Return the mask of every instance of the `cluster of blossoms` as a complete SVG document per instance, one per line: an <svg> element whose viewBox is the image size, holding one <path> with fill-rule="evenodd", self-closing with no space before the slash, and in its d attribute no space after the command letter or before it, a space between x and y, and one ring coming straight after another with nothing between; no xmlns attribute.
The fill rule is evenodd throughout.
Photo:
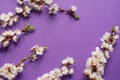
<svg viewBox="0 0 120 80"><path fill-rule="evenodd" d="M58 4L52 4L53 1L51 0L27 0L29 1L25 0L17 0L18 3L21 4L27 5L31 7L33 9L37 9L35 10L41 11L43 7L43 5L45 5L49 7L48 10L49 10L49 14L57 14L59 12L65 12L69 14L75 18L75 19L79 19L79 16L75 14L75 12L77 9L77 7L75 6L71 6L69 10L65 10L61 8L60 8Z"/></svg>
<svg viewBox="0 0 120 80"><path fill-rule="evenodd" d="M98 47L96 47L96 50L91 53L92 55L92 57L88 58L87 62L86 63L86 70L85 68L84 73L88 78L90 80L104 80L102 76L104 75L104 70L106 62L107 64L107 59L110 58L109 52L112 52L113 51L113 47L116 42L116 39L120 38L118 37L120 36L116 33L119 33L119 28L120 27L117 26L113 27L111 33L107 32L105 33L101 39L102 43L101 45L101 49Z"/></svg>
<svg viewBox="0 0 120 80"><path fill-rule="evenodd" d="M43 55L44 50L46 50L48 48L44 46L45 47L42 46L41 48L37 43L35 46L31 48L31 52L33 52L33 53L30 57L31 60L34 61L37 59L37 55L40 56L38 55Z"/></svg>
<svg viewBox="0 0 120 80"><path fill-rule="evenodd" d="M68 67L76 62L72 57L68 57L62 61L62 67L60 68L56 68L53 70L52 70L48 73L46 73L40 77L37 78L37 80L61 80L61 78L68 75L72 75L74 73L74 69L70 67Z"/></svg>
<svg viewBox="0 0 120 80"><path fill-rule="evenodd" d="M16 1L20 4L23 4L27 6L29 6L28 11L30 7L30 10L33 9L40 11L42 10L44 4L45 5L49 7L48 10L49 10L49 14L57 14L59 12L65 12L69 14L76 19L79 19L79 16L75 14L75 12L77 9L77 7L75 6L71 6L69 10L65 10L61 8L60 8L58 4L52 4L53 1L51 0L18 0ZM16 11L22 11L20 12L24 11L20 8L18 9L21 9Z"/></svg>
<svg viewBox="0 0 120 80"><path fill-rule="evenodd" d="M18 38L21 33L22 32L26 33L27 32L23 30L28 29L26 30L30 31L34 29L28 30L29 29L27 24L26 27L21 30L17 29L13 31L13 30L4 31L0 36L0 41L1 47L7 47L9 45L10 41L17 42L18 40ZM29 27L32 28L32 27L33 26Z"/></svg>
<svg viewBox="0 0 120 80"><path fill-rule="evenodd" d="M5 63L3 67L1 68L0 69L0 75L9 80L13 80L18 74L19 72L20 74L23 70L24 64L22 64L16 67L16 65L8 63Z"/></svg>
<svg viewBox="0 0 120 80"><path fill-rule="evenodd" d="M58 6L58 4L52 4L53 1L51 0L17 0L17 1L20 5L24 5L20 7L16 7L15 10L16 8L16 13L14 14L11 12L10 12L7 14L4 13L0 15L0 26L5 28L7 26L12 26L14 22L15 23L18 22L18 19L20 16L21 15L25 17L29 17L27 16L32 12L30 11L35 10L42 11L43 7L43 5L44 5L48 6L49 14L57 14L59 12L64 12L72 16L73 18L77 19L81 18L76 14L75 13L76 9L77 11L77 7L76 6L72 6L67 10L63 9Z"/></svg>
<svg viewBox="0 0 120 80"><path fill-rule="evenodd" d="M30 13L32 9L33 8L29 8L31 7L25 5L24 8L18 7L16 7L16 12L17 14L21 14L25 17L27 17Z"/></svg>
<svg viewBox="0 0 120 80"><path fill-rule="evenodd" d="M8 12L8 14L3 13L3 14L0 15L0 23L1 27L4 27L4 29L7 25L12 26L14 22L18 22L18 20L19 16L15 14L11 13L13 12Z"/></svg>
<svg viewBox="0 0 120 80"><path fill-rule="evenodd" d="M36 54L36 55L40 55L39 56L43 54L43 53L46 48L45 47L41 47L37 45L36 47L36 45L32 48L34 51L34 53L32 53L29 57L25 58L24 58L16 65L8 63L5 63L3 67L1 68L0 69L0 76L2 76L2 77L7 79L8 80L14 80L17 75L23 71L24 66L24 62L30 59L30 60L34 60L32 58L32 56ZM39 48L39 49L38 50L38 48ZM36 50L34 50L34 49L35 49ZM40 53L42 54L39 54ZM1 80L2 80L2 79L1 78Z"/></svg>
<svg viewBox="0 0 120 80"><path fill-rule="evenodd" d="M18 37L21 33L21 30L17 29L13 31L11 30L6 31L1 34L3 35L0 35L0 42L2 47L7 47L9 44L11 40L15 42L17 42L18 38Z"/></svg>

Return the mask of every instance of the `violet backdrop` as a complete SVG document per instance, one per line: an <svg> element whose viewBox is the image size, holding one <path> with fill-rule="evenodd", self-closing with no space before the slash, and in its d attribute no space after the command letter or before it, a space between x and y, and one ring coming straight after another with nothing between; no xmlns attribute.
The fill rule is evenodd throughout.
<svg viewBox="0 0 120 80"><path fill-rule="evenodd" d="M63 80L86 80L83 74L83 72L87 58L91 56L91 51L93 51L94 50L96 46L100 46L101 42L100 43L100 39L105 32L110 31L112 26L116 25L120 26L120 0L53 0L53 3L57 3L60 6L66 9L68 9L71 5L75 5L79 9L75 12L81 16L80 20L75 20L66 14L62 13L58 13L57 15L53 16L48 15L48 10L46 6L41 13L32 13L28 19L20 18L20 21L10 29L17 29L15 28L22 29L26 24L30 24L36 26L35 31L26 36L22 36L17 45L11 44L7 50L0 50L0 66L4 66L2 65L7 62L17 64L18 61L23 57L30 55L30 48L36 44L49 46L48 47L48 49L42 57L37 61L33 63L34 62L29 62L29 61L25 63L25 67L23 73L22 73L14 80L36 80L37 77L42 75L47 72L48 72L56 67L60 67L61 65L61 60L67 57L67 56L71 56L77 60L77 63L73 66L75 69L75 74L70 78L68 77ZM108 63L106 66L105 73L105 77L104 75L105 80L119 80L120 78L120 73L119 75L120 69L120 48L120 39L118 39L117 44L114 49L114 53L111 53L111 57L108 61ZM16 1L17 0L1 0L0 3L0 14L2 13L6 13L10 11L15 13L15 7L17 6ZM4 29L0 29L0 35L1 33Z"/></svg>

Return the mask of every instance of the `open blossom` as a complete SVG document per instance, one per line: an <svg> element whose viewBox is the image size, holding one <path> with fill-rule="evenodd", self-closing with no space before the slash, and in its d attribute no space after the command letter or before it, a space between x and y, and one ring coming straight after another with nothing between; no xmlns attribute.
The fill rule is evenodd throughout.
<svg viewBox="0 0 120 80"><path fill-rule="evenodd" d="M29 6L24 6L24 10L23 13L24 17L27 17L28 15L29 13L30 15L31 9Z"/></svg>
<svg viewBox="0 0 120 80"><path fill-rule="evenodd" d="M101 48L103 48L110 51L111 53L113 50L113 45L112 45L108 43L103 42L101 46Z"/></svg>
<svg viewBox="0 0 120 80"><path fill-rule="evenodd" d="M71 65L75 63L75 60L71 57L67 57L66 59L62 60L62 64L65 65L69 65L70 64Z"/></svg>
<svg viewBox="0 0 120 80"><path fill-rule="evenodd" d="M30 49L34 54L31 56L31 60L34 61L38 58L36 57L39 56L43 55L44 51L48 48L46 47L40 46L37 44Z"/></svg>
<svg viewBox="0 0 120 80"><path fill-rule="evenodd" d="M59 10L59 6L57 4L53 4L53 5L49 7L49 14L57 14L58 10Z"/></svg>
<svg viewBox="0 0 120 80"><path fill-rule="evenodd" d="M17 13L21 14L25 17L29 16L27 15L30 14L30 13L32 9L32 8L28 6L24 6L24 8L18 7L16 7L16 13Z"/></svg>
<svg viewBox="0 0 120 80"><path fill-rule="evenodd" d="M46 73L40 77L39 77L35 80L62 80L60 79L64 76L72 75L74 73L74 69L72 68L68 65L64 66L60 67L62 68L56 68L52 70L48 73ZM65 61L67 59L66 57ZM73 60L74 60L74 59L73 58ZM64 60L63 59L63 61L64 61ZM71 63L71 65L72 65L72 64Z"/></svg>
<svg viewBox="0 0 120 80"><path fill-rule="evenodd" d="M107 32L105 33L101 39L102 43L101 45L101 49L98 47L96 47L96 50L91 52L92 56L93 57L89 57L86 62L86 67L84 71L84 73L88 78L90 80L105 80L101 77L104 75L105 64L107 63L107 59L110 58L109 52L112 52L113 51L113 47L116 42L116 39L120 38L119 37L119 35L117 33L119 32L119 28L120 27L117 26L113 27L111 33Z"/></svg>
<svg viewBox="0 0 120 80"><path fill-rule="evenodd" d="M44 49L45 51L44 47L41 47L37 44L30 50L36 53L38 55L43 55Z"/></svg>
<svg viewBox="0 0 120 80"><path fill-rule="evenodd" d="M6 47L8 46L11 40L14 40L12 41L17 42L18 38L18 37L21 33L22 32L18 29L17 29L13 31L11 30L10 30L3 32L1 36L0 37L1 46Z"/></svg>
<svg viewBox="0 0 120 80"><path fill-rule="evenodd" d="M53 0L42 0L47 4L51 4Z"/></svg>
<svg viewBox="0 0 120 80"><path fill-rule="evenodd" d="M16 13L22 13L23 11L23 9L19 7L16 7Z"/></svg>
<svg viewBox="0 0 120 80"><path fill-rule="evenodd" d="M22 4L28 0L18 0L16 1L20 4Z"/></svg>
<svg viewBox="0 0 120 80"><path fill-rule="evenodd" d="M10 16L4 13L0 15L0 20L6 21L7 22L10 18Z"/></svg>
<svg viewBox="0 0 120 80"><path fill-rule="evenodd" d="M24 65L23 64L17 67L13 64L7 63L5 64L4 65L1 69L0 67L0 76L4 76L2 77L9 79L7 80L11 80L14 79L17 75L17 74L22 72L23 70Z"/></svg>
<svg viewBox="0 0 120 80"><path fill-rule="evenodd" d="M118 33L120 32L119 30L119 26L116 26L112 28L112 31Z"/></svg>
<svg viewBox="0 0 120 80"><path fill-rule="evenodd" d="M70 9L73 13L74 12L77 10L77 7L75 6L71 6Z"/></svg>

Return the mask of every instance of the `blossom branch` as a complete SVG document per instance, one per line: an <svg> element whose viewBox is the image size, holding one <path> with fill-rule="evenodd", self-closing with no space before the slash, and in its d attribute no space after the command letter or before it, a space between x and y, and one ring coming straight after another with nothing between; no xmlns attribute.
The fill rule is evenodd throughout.
<svg viewBox="0 0 120 80"><path fill-rule="evenodd" d="M73 17L74 19L78 19L81 17L79 15L75 14L75 12L77 9L77 7L75 6L71 6L69 10L66 10L59 7L58 4L55 4L51 5L53 1L51 0L27 0L29 1L23 0L18 0L16 1L20 4L26 5L27 7L27 4L30 8L35 9L39 11L41 11L43 6L45 5L49 7L48 10L49 10L49 14L57 14L57 12L63 12L67 13ZM20 11L22 11L21 9Z"/></svg>
<svg viewBox="0 0 120 80"><path fill-rule="evenodd" d="M17 29L13 31L14 30L9 30L4 32L0 35L0 39L1 47L8 47L8 46L10 42L10 41L17 42L19 37L19 34L20 36L22 32L25 33L29 33L29 32L34 30L34 26L32 26L28 24L29 25L27 25L21 30Z"/></svg>
<svg viewBox="0 0 120 80"><path fill-rule="evenodd" d="M72 75L74 73L74 69L69 66L73 64L76 62L72 57L67 57L66 59L62 60L62 67L60 68L55 68L55 69L50 71L50 72L45 74L40 77L39 77L35 80L61 80L61 78L65 76Z"/></svg>
<svg viewBox="0 0 120 80"><path fill-rule="evenodd" d="M102 41L101 48L101 49L98 47L96 47L96 50L91 52L92 56L93 57L88 58L86 64L86 69L84 71L85 76L87 76L89 80L104 80L102 76L104 75L105 64L107 63L108 58L110 58L110 57L109 53L113 51L113 48L116 42L116 41L119 37L118 32L119 34L119 28L120 27L117 26L113 27L110 33L108 32L106 32L100 40Z"/></svg>
<svg viewBox="0 0 120 80"><path fill-rule="evenodd" d="M17 1L20 5L24 5L21 7L16 7L15 10L16 8L16 12L14 15L12 12L8 12L7 14L4 13L0 15L0 25L3 29L4 28L7 26L11 26L15 23L18 22L20 15L25 16L23 17L28 17L29 15L32 11L33 10L43 11L42 10L44 5L48 6L49 14L57 14L59 12L63 12L68 14L72 16L73 18L78 20L78 19L81 17L74 12L78 9L77 8L76 6L71 6L70 9L66 10L59 7L58 4L55 4L51 5L52 1L53 0L17 0Z"/></svg>
<svg viewBox="0 0 120 80"><path fill-rule="evenodd" d="M15 78L18 74L19 73L23 72L24 64L27 60L31 60L34 61L38 58L36 57L39 56L43 55L44 51L48 48L45 46L43 46L41 47L37 45L35 45L31 50L32 54L29 56L25 58L24 58L16 65L8 63L5 63L3 67L1 68L0 69L0 76L1 76L7 79L8 80L14 80ZM34 55L34 56L33 57L33 55Z"/></svg>

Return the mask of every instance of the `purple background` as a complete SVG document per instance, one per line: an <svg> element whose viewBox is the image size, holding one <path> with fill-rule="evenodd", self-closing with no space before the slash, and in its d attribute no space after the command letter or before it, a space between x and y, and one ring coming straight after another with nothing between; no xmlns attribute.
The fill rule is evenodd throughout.
<svg viewBox="0 0 120 80"><path fill-rule="evenodd" d="M119 11L120 5L120 0L54 0L54 3L56 3L60 6L66 9L67 9L72 5L76 5L78 9L76 13L80 15L81 16L80 20L77 21L72 18L66 14L62 13L60 13L56 16L52 16L48 15L48 11L46 7L44 9L41 14L35 13L31 14L29 19L27 19L21 18L19 22L15 25L14 25L12 29L20 28L18 29L20 29L28 23L33 25L37 27L36 28L35 32L21 38L17 45L11 44L8 49L7 51L1 50L0 53L0 66L2 66L6 62L18 64L16 63L23 57L30 55L30 53L29 49L36 44L43 45L45 45L49 47L47 51L41 59L33 63L29 61L25 63L25 67L23 73L22 73L14 80L36 80L37 77L40 76L45 73L48 72L56 67L60 67L61 65L61 60L67 57L68 56L74 57L77 61L77 63L73 66L75 69L75 74L70 79L69 77L63 80L86 80L83 74L83 72L87 58L92 55L89 53L94 50L96 46L100 46L101 42L100 43L100 39L105 32L110 31L112 26L116 25L120 25L120 9ZM117 44L114 49L114 53L111 53L111 57L109 60L108 64L106 65L105 74L104 78L107 80L119 80L120 78L120 63L119 65L120 57L120 48L119 50L120 45L120 41L118 40ZM14 0L0 0L0 14L4 12L6 13L10 11L15 13L16 1ZM4 31L5 30L0 30L0 32Z"/></svg>

